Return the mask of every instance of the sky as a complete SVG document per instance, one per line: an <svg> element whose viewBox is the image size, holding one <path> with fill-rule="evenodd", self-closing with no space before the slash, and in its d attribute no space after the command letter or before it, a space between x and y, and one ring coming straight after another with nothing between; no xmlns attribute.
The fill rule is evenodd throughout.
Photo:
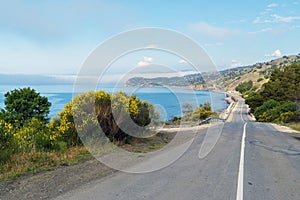
<svg viewBox="0 0 300 200"><path fill-rule="evenodd" d="M201 46L220 70L228 68L248 65L270 60L282 56L300 53L300 0L284 0L218 1L214 0L206 1L199 0L191 1L168 1L154 0L148 1L126 0L97 1L90 0L58 1L16 0L4 1L0 0L0 74L24 74L73 75L78 73L85 60L98 45L115 35L133 29L147 27L156 27L179 32L191 38ZM143 66L155 62L180 68L186 62L179 57L163 56L159 53L141 51L132 56L130 61L123 58L123 62L116 62L120 64L111 73L118 73L118 68L128 65Z"/></svg>

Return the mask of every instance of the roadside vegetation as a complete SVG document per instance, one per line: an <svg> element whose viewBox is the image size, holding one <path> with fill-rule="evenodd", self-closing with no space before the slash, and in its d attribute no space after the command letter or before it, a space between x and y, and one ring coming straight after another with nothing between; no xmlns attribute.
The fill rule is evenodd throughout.
<svg viewBox="0 0 300 200"><path fill-rule="evenodd" d="M196 122L200 122L200 121L212 116L218 116L218 113L212 111L210 103L206 102L206 103L200 105L194 109L193 105L189 103L184 103L182 106L183 117L179 117L175 116L169 123L166 124L177 125L182 123L195 124Z"/></svg>
<svg viewBox="0 0 300 200"><path fill-rule="evenodd" d="M235 89L237 91L238 91L243 94L251 90L253 86L253 82L250 80L251 81L244 82L238 85Z"/></svg>
<svg viewBox="0 0 300 200"><path fill-rule="evenodd" d="M256 92L247 90L240 91L246 99L246 103L250 106L252 112L258 121L263 122L272 122L282 124L290 124L292 128L298 127L299 130L300 110L299 106L300 104L300 62L298 62L282 68L275 68L272 72L270 76L270 80L262 86L262 88Z"/></svg>
<svg viewBox="0 0 300 200"><path fill-rule="evenodd" d="M40 171L53 169L57 165L70 165L91 158L91 156L84 146L82 140L102 142L103 149L98 149L98 153L106 153L114 150L106 147L106 143L112 142L118 145L130 144L132 141L132 136L128 135L124 130L130 130L127 124L128 116L141 127L143 127L151 123L155 123L155 119L159 118L152 105L137 98L135 95L129 96L122 92L115 94L111 94L103 91L93 92L93 91L74 97L72 101L65 105L64 109L56 116L50 120L48 116L51 104L46 97L42 96L32 88L24 88L20 89L16 89L5 94L4 107L0 113L0 180L12 178L29 172L34 173ZM100 125L106 137L102 137L98 130L99 125ZM139 134L149 134L142 128ZM75 126L75 118L80 117ZM154 142L151 148L156 147ZM77 130L81 132L80 138ZM100 136L103 140L98 140Z"/></svg>

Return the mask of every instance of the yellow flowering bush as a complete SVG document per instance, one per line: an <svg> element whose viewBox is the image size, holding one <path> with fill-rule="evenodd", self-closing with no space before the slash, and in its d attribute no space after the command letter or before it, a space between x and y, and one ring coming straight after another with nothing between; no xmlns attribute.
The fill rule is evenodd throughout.
<svg viewBox="0 0 300 200"><path fill-rule="evenodd" d="M114 95L104 91L91 91L87 93L75 96L70 103L66 104L63 110L59 114L57 118L52 120L49 126L51 130L51 141L62 140L68 143L68 145L74 145L81 144L80 138L84 141L94 138L99 139L100 134L99 131L99 126L100 126L105 135L112 141L118 140L119 141L128 138L128 135L121 130L120 127L126 127L129 119L140 126L144 126L150 123L150 112L154 110L152 106L146 102L139 99L134 95L130 97L123 92L119 92ZM78 133L81 135L79 139Z"/></svg>
<svg viewBox="0 0 300 200"><path fill-rule="evenodd" d="M10 159L11 155L18 152L25 153L54 150L63 150L70 146L81 145L82 141L95 141L99 142L99 139L104 142L111 141L125 141L130 138L127 131L140 131L136 129L140 126L143 133L143 127L147 125L151 122L150 115L158 117L155 113L152 105L139 99L135 95L129 96L123 92L119 92L114 95L104 91L90 92L78 95L73 98L71 102L67 103L64 108L57 116L53 118L49 124L35 117L21 121L15 120L16 121L6 120L7 113L0 111L0 164ZM102 129L104 135L98 131ZM136 124L137 126L132 126L132 122Z"/></svg>
<svg viewBox="0 0 300 200"><path fill-rule="evenodd" d="M10 123L6 123L5 121L0 119L0 163L3 163L9 160L15 149L15 143L13 139L14 139L11 133L12 133L13 129L12 125Z"/></svg>
<svg viewBox="0 0 300 200"><path fill-rule="evenodd" d="M72 102L68 102L65 106L63 110L59 113L57 117L53 118L49 125L50 132L50 140L52 145L55 146L58 142L62 141L67 143L68 146L74 146L81 143L77 133L74 122L73 117L72 106L73 106Z"/></svg>
<svg viewBox="0 0 300 200"><path fill-rule="evenodd" d="M33 119L28 120L24 123L23 127L17 128L15 128L13 135L16 141L18 149L18 151L24 152L28 152L32 151L49 149L51 148L50 136L50 132L48 128L44 123L39 120L35 118L31 118Z"/></svg>

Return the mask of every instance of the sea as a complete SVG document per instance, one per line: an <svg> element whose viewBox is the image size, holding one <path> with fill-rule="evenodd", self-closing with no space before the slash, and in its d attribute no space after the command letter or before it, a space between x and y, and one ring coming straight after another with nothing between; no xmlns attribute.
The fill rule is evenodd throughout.
<svg viewBox="0 0 300 200"><path fill-rule="evenodd" d="M52 117L56 115L63 109L65 104L71 101L73 96L92 90L103 90L107 92L114 93L119 91L123 91L130 95L135 94L139 98L148 102L152 103L160 113L160 119L164 121L171 120L175 116L182 116L182 105L185 103L190 103L196 108L199 104L203 104L207 102L211 104L212 110L216 111L220 111L226 108L228 105L224 100L226 94L219 92L215 92L204 90L200 91L177 88L153 87L117 87L108 85L104 86L99 86L95 88L82 87L74 92L74 85L0 85L0 108L4 108L4 95L5 93L14 89L28 87L33 88L43 96L46 96L52 105L51 105L49 117Z"/></svg>

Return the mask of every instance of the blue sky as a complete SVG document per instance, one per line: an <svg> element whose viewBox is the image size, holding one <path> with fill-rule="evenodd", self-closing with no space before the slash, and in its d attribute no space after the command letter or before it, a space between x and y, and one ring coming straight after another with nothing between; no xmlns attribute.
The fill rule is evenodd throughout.
<svg viewBox="0 0 300 200"><path fill-rule="evenodd" d="M1 1L0 14L0 74L76 74L79 70L81 65L93 49L102 42L114 35L127 30L144 27L157 27L171 29L182 33L194 39L208 54L219 69L251 64L262 61L270 60L280 56L300 53L300 0L272 1L255 0L249 1L160 1L156 0L148 1L94 1L90 0L84 1L36 1L32 0L22 1ZM154 54L149 55L145 52L140 52L135 59L136 64L157 61ZM172 59L168 65L181 65L180 61Z"/></svg>

